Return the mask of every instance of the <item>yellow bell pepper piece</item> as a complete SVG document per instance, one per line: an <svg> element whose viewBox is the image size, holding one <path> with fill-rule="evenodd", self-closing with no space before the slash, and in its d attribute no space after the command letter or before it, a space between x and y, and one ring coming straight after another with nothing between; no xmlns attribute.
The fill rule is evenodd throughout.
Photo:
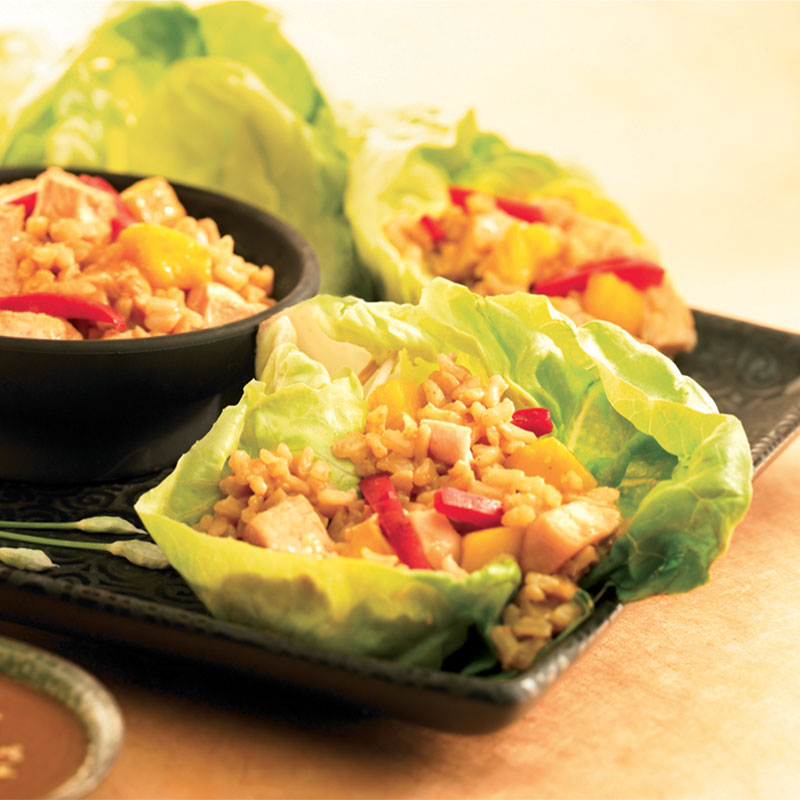
<svg viewBox="0 0 800 800"><path fill-rule="evenodd" d="M388 411L386 425L390 428L402 429L403 425L403 413L409 414L414 420L418 411L425 403L425 395L420 385L414 382L392 379L374 388L368 398L368 406L370 410L386 405Z"/></svg>
<svg viewBox="0 0 800 800"><path fill-rule="evenodd" d="M149 223L137 223L127 227L120 232L118 239L122 246L123 256L139 268L154 288L163 289L175 286L181 289L188 289L210 281L212 277L212 257L205 246L183 233L165 226Z"/></svg>
<svg viewBox="0 0 800 800"><path fill-rule="evenodd" d="M537 195L559 197L569 200L575 210L588 216L608 222L625 228L631 232L636 242L643 242L643 236L623 210L615 203L605 196L595 187L575 179L561 179L547 184L537 191Z"/></svg>
<svg viewBox="0 0 800 800"><path fill-rule="evenodd" d="M464 570L471 572L478 570L490 562L504 555L510 555L519 561L521 555L524 532L524 527L509 527L501 526L469 532L462 537L461 546L461 565Z"/></svg>
<svg viewBox="0 0 800 800"><path fill-rule="evenodd" d="M381 530L374 514L367 519L347 530L345 543L337 548L340 556L363 558L362 549L367 548L376 554L387 555L393 555L395 552Z"/></svg>
<svg viewBox="0 0 800 800"><path fill-rule="evenodd" d="M586 491L596 487L596 480L571 451L559 440L553 436L545 436L513 452L506 460L506 467L513 469L521 469L529 476L541 476L549 484L563 492Z"/></svg>
<svg viewBox="0 0 800 800"><path fill-rule="evenodd" d="M516 222L510 225L505 235L495 248L490 268L507 284L527 288L536 279L541 263L551 259L557 255L560 249L560 243L547 224Z"/></svg>
<svg viewBox="0 0 800 800"><path fill-rule="evenodd" d="M642 292L610 272L598 272L590 276L583 298L583 304L586 311L593 316L619 325L634 336L641 335L644 316L644 300Z"/></svg>

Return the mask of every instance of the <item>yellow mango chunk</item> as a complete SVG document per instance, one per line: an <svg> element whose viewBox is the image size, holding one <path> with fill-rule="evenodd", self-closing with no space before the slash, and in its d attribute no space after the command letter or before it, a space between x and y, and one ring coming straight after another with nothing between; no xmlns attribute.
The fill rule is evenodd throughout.
<svg viewBox="0 0 800 800"><path fill-rule="evenodd" d="M519 562L525 528L521 527L509 527L501 526L469 532L462 537L461 546L461 567L468 572L476 571L498 557L509 554Z"/></svg>
<svg viewBox="0 0 800 800"><path fill-rule="evenodd" d="M409 414L412 418L416 418L416 414L425 403L425 395L419 384L414 382L392 379L376 387L370 394L368 398L368 406L371 411L380 406L387 406L387 427L399 429L403 428L403 413Z"/></svg>
<svg viewBox="0 0 800 800"><path fill-rule="evenodd" d="M635 242L643 241L642 235L624 211L616 204L604 195L596 188L574 179L559 179L548 184L538 191L537 195L560 197L568 200L576 211L591 217L625 228L631 232Z"/></svg>
<svg viewBox="0 0 800 800"><path fill-rule="evenodd" d="M536 279L541 262L554 258L560 248L560 243L547 224L516 222L510 225L504 237L495 247L490 264L490 269L498 275L504 283L526 288Z"/></svg>
<svg viewBox="0 0 800 800"><path fill-rule="evenodd" d="M372 516L360 523L348 529L345 534L345 541L337 546L337 550L341 556L359 558L363 557L362 548L367 548L375 553L383 555L393 555L395 552L381 530L375 515Z"/></svg>
<svg viewBox="0 0 800 800"><path fill-rule="evenodd" d="M127 227L120 232L118 239L121 245L124 258L134 263L142 272L154 288L166 289L175 286L181 289L190 289L210 281L212 277L212 257L205 246L183 233L161 225L149 223L137 223Z"/></svg>
<svg viewBox="0 0 800 800"><path fill-rule="evenodd" d="M633 286L610 272L598 272L590 275L583 298L584 309L593 316L619 325L634 336L640 336L642 328L644 315L644 301L643 294Z"/></svg>
<svg viewBox="0 0 800 800"><path fill-rule="evenodd" d="M597 485L594 477L562 442L553 436L546 436L526 445L512 453L506 460L506 467L513 469L521 469L529 476L541 476L549 484L564 492L586 491L593 488Z"/></svg>

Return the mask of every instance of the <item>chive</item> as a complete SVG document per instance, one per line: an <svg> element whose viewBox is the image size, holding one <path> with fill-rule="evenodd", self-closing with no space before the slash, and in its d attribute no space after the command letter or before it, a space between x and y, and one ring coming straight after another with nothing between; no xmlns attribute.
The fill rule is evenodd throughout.
<svg viewBox="0 0 800 800"><path fill-rule="evenodd" d="M38 572L53 568L57 566L44 551L26 548L0 547L0 562L17 569Z"/></svg>
<svg viewBox="0 0 800 800"><path fill-rule="evenodd" d="M7 528L24 529L75 530L91 533L125 534L146 534L146 531L140 529L121 517L111 516L94 516L75 521L65 522L33 522L0 520L0 525Z"/></svg>
<svg viewBox="0 0 800 800"><path fill-rule="evenodd" d="M169 563L161 550L156 544L139 540L122 540L109 543L101 542L88 542L58 539L15 533L8 531L0 530L0 537L7 539L29 543L36 544L87 550L104 551L112 555L122 557L138 566L154 569L163 569L168 567Z"/></svg>

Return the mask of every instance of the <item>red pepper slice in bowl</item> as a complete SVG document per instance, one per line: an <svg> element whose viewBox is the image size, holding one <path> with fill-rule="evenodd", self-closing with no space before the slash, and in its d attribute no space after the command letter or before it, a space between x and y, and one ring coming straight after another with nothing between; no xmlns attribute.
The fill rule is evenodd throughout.
<svg viewBox="0 0 800 800"><path fill-rule="evenodd" d="M124 316L110 306L94 301L62 294L41 292L22 295L14 295L0 298L0 310L41 313L65 319L75 319L106 323L111 325L118 331L124 331L127 323Z"/></svg>
<svg viewBox="0 0 800 800"><path fill-rule="evenodd" d="M26 220L32 214L36 204L37 195L36 195L35 191L9 201L9 203L23 206Z"/></svg>
<svg viewBox="0 0 800 800"><path fill-rule="evenodd" d="M430 564L425 554L419 537L388 475L382 472L362 479L358 485L365 500L377 515L379 524L384 534L394 549L401 562L414 569L431 569Z"/></svg>

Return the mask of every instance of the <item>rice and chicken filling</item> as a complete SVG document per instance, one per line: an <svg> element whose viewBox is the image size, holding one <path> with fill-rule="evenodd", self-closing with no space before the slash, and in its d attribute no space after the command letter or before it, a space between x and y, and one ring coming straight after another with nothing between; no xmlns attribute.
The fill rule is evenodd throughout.
<svg viewBox="0 0 800 800"><path fill-rule="evenodd" d="M515 405L505 394L509 384L498 374L483 382L449 356L439 355L438 366L421 384L389 378L371 386L364 430L347 434L332 446L334 456L351 461L362 489L341 490L330 481L330 465L309 447L294 455L285 444L253 456L239 449L228 458L229 471L218 484L223 496L195 527L209 535L237 538L256 546L322 558L365 558L400 569L426 567L462 577L501 557L515 557L525 576L517 596L505 609L501 622L491 633L502 667L525 669L545 645L582 616L577 581L608 551L621 526L617 489L601 487L566 446L552 435L541 435L515 422ZM401 520L385 511L384 502L393 502ZM418 549L417 562L409 559L409 547Z"/></svg>
<svg viewBox="0 0 800 800"><path fill-rule="evenodd" d="M450 191L451 202L439 216L416 216L404 210L386 223L385 235L402 256L417 262L432 274L464 284L480 295L508 294L517 291L547 293L555 307L579 324L594 318L612 321L669 356L692 349L697 341L692 314L659 265L656 252L615 204L584 187L559 183L526 201L452 187Z"/></svg>
<svg viewBox="0 0 800 800"><path fill-rule="evenodd" d="M162 177L144 178L119 193L99 178L75 175L52 166L35 178L0 185L0 335L53 339L135 338L186 332L217 326L256 314L273 305L274 270L268 265L256 266L235 253L233 237L221 234L214 219L196 219L187 213L170 184ZM30 309L23 305L30 298Z"/></svg>

